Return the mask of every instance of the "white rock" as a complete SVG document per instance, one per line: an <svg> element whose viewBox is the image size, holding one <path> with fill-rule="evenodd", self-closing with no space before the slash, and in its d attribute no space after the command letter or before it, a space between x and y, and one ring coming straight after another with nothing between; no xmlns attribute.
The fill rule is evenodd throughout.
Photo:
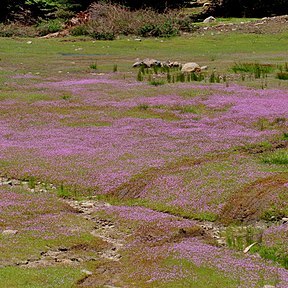
<svg viewBox="0 0 288 288"><path fill-rule="evenodd" d="M18 230L12 230L9 229L2 231L2 234L5 235L14 235L18 233Z"/></svg>
<svg viewBox="0 0 288 288"><path fill-rule="evenodd" d="M186 72L200 72L201 70L200 64L199 66L197 63L193 62L187 62L189 63L185 63L182 67L181 72L185 73Z"/></svg>
<svg viewBox="0 0 288 288"><path fill-rule="evenodd" d="M82 270L81 271L81 272L86 274L87 275L92 275L93 273L91 271L84 269Z"/></svg>
<svg viewBox="0 0 288 288"><path fill-rule="evenodd" d="M245 248L243 251L244 254L245 252L245 254L249 252L249 251L253 246L257 244L257 242L255 242Z"/></svg>
<svg viewBox="0 0 288 288"><path fill-rule="evenodd" d="M214 16L210 16L208 17L202 21L204 22L202 23L211 23L216 21L216 18L212 17Z"/></svg>

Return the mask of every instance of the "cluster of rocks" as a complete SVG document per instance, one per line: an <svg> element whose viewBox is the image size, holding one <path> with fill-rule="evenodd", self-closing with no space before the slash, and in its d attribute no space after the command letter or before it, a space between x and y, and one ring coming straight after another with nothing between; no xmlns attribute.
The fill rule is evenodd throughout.
<svg viewBox="0 0 288 288"><path fill-rule="evenodd" d="M138 60L131 66L134 67L142 67L146 68L159 67L179 68L180 68L182 73L199 72L200 72L207 69L209 67L207 66L201 66L198 64L194 62L188 62L184 64L179 63L181 62L175 61L166 61L164 62L154 59L147 58L143 60Z"/></svg>
<svg viewBox="0 0 288 288"><path fill-rule="evenodd" d="M43 193L47 192L52 189L52 190L56 189L56 186L50 183L50 184L45 183L38 181L32 181L15 179L11 179L6 177L1 177L0 175L0 186L6 185L12 187L20 187L24 188L24 189L34 193L35 192L45 192Z"/></svg>
<svg viewBox="0 0 288 288"><path fill-rule="evenodd" d="M176 61L166 61L164 62L154 59L147 58L142 60L138 60L131 66L134 67L139 67L143 66L144 68L159 67L171 67L169 68L181 67L181 63Z"/></svg>

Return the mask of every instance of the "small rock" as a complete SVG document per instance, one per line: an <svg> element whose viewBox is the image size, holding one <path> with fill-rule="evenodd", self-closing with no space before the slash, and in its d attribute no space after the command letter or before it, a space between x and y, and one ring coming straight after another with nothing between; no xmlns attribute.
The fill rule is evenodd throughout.
<svg viewBox="0 0 288 288"><path fill-rule="evenodd" d="M144 59L142 62L144 66L148 68L156 66L161 66L161 62L155 59L151 59L147 58L148 59Z"/></svg>
<svg viewBox="0 0 288 288"><path fill-rule="evenodd" d="M275 286L271 285L264 285L263 288L277 288Z"/></svg>
<svg viewBox="0 0 288 288"><path fill-rule="evenodd" d="M1 183L4 185L8 185L12 186L13 185L11 180L8 180Z"/></svg>
<svg viewBox="0 0 288 288"><path fill-rule="evenodd" d="M207 17L207 18L203 20L203 23L211 23L216 21L216 19L212 16L211 16Z"/></svg>
<svg viewBox="0 0 288 288"><path fill-rule="evenodd" d="M257 244L257 242L255 242L245 248L243 251L244 254L245 252L245 254L249 252L249 251L253 246Z"/></svg>
<svg viewBox="0 0 288 288"><path fill-rule="evenodd" d="M84 269L82 270L81 271L81 272L87 275L92 275L93 273L91 271Z"/></svg>
<svg viewBox="0 0 288 288"><path fill-rule="evenodd" d="M142 61L137 61L131 66L134 67L138 67L142 65L143 64Z"/></svg>
<svg viewBox="0 0 288 288"><path fill-rule="evenodd" d="M288 221L288 217L284 217L281 219L283 223L287 223Z"/></svg>
<svg viewBox="0 0 288 288"><path fill-rule="evenodd" d="M81 207L86 208L93 208L94 204L93 202L82 202L81 205Z"/></svg>
<svg viewBox="0 0 288 288"><path fill-rule="evenodd" d="M2 231L2 234L5 235L14 235L18 233L18 230L12 230L9 229Z"/></svg>

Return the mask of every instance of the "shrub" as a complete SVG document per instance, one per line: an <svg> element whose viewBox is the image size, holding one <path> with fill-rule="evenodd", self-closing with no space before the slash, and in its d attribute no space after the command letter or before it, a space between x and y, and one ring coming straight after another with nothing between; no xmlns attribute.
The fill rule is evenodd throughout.
<svg viewBox="0 0 288 288"><path fill-rule="evenodd" d="M94 63L89 66L89 67L94 70L97 70L97 63Z"/></svg>
<svg viewBox="0 0 288 288"><path fill-rule="evenodd" d="M70 34L73 36L85 36L89 35L88 27L85 25L81 25L77 26L72 29L71 28Z"/></svg>
<svg viewBox="0 0 288 288"><path fill-rule="evenodd" d="M5 24L0 24L0 37L10 37L14 36L21 37L33 37L37 36L38 32L36 31L35 27L31 26L26 26L14 23L10 23L12 24L4 25Z"/></svg>
<svg viewBox="0 0 288 288"><path fill-rule="evenodd" d="M103 3L94 3L90 6L89 11L91 16L91 20L88 25L90 33L98 35L100 32L101 36L103 33L111 35L130 35L132 34L144 37L171 37L179 34L181 25L183 26L179 12L176 10L167 11L164 13L159 13L150 9L130 10L126 7L117 4L111 5L113 4ZM187 17L185 24L187 26L189 21Z"/></svg>
<svg viewBox="0 0 288 288"><path fill-rule="evenodd" d="M288 80L288 72L279 72L278 74L277 72L276 78L282 80Z"/></svg>
<svg viewBox="0 0 288 288"><path fill-rule="evenodd" d="M170 37L175 36L179 34L179 29L170 21L166 21L166 22L158 24L150 24L152 23L145 24L141 27L140 28L138 33L143 37Z"/></svg>
<svg viewBox="0 0 288 288"><path fill-rule="evenodd" d="M63 27L63 23L59 19L56 19L52 20L44 21L38 24L37 29L39 33L40 36L42 36L46 35L50 33L54 33L60 31Z"/></svg>
<svg viewBox="0 0 288 288"><path fill-rule="evenodd" d="M95 31L95 32L90 33L90 36L95 39L98 40L114 40L115 38L115 36L113 32L99 32Z"/></svg>

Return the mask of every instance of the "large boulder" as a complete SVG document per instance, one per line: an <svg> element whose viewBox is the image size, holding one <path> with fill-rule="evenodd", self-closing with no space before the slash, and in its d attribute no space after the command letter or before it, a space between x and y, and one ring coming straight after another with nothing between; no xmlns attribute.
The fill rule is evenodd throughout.
<svg viewBox="0 0 288 288"><path fill-rule="evenodd" d="M197 72L201 72L201 68L200 65L194 62L187 62L189 63L185 63L182 67L181 72L184 73Z"/></svg>

